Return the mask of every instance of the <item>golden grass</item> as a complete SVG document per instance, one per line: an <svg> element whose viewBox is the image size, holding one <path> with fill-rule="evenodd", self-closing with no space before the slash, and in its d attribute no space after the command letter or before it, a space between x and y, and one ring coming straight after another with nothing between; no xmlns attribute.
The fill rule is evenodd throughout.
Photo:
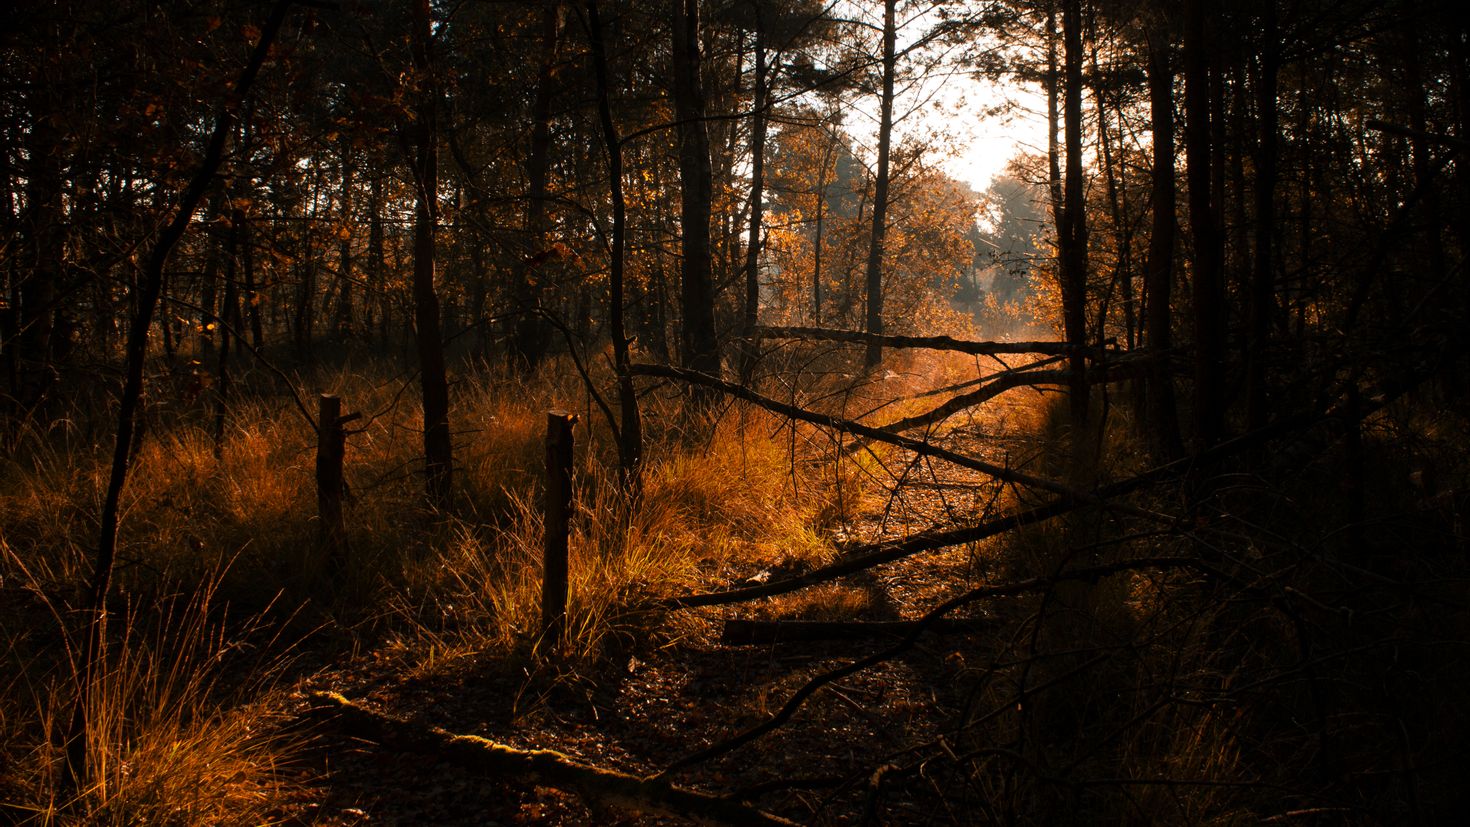
<svg viewBox="0 0 1470 827"><path fill-rule="evenodd" d="M596 447L580 451L575 481L577 502L570 540L570 583L566 640L558 657L573 664L598 657L615 638L626 642L649 630L643 613L655 599L695 589L712 578L776 563L823 561L831 551L813 522L828 509L823 481L793 476L789 455L772 418L748 410L708 424L708 434L698 443L656 446L647 459L640 494L631 500L621 487L616 469ZM400 614L411 621L398 644L405 652L431 653L435 662L470 653L508 654L519 649L539 650L543 522L538 493L504 489L505 512L495 525L458 523L451 542L405 568L404 586L392 599ZM498 446L488 453L499 456L539 457L540 433L532 437L526 416L504 410L494 415L499 422L522 422L523 444ZM655 631L665 639L681 634L680 618Z"/></svg>
<svg viewBox="0 0 1470 827"><path fill-rule="evenodd" d="M26 435L27 451L3 459L0 501L0 587L26 595L1 608L0 658L11 676L0 686L0 791L15 804L6 816L46 823L240 823L264 821L282 796L277 769L294 745L272 738L272 674L237 660L236 650L262 644L289 628L343 627L353 641L376 645L385 641L423 669L479 652L566 676L622 646L664 644L698 628L697 621L649 610L660 597L742 579L765 568L820 565L833 553L823 527L860 510L872 461L860 455L833 462L833 445L817 432L741 405L689 417L679 396L653 394L643 403L648 441L640 495L630 501L619 484L610 430L571 372L561 368L533 381L492 374L461 378L454 392L457 505L451 514L423 506L417 388L409 380L343 371L299 383L342 395L345 410L365 412L347 441L347 548L341 560L328 562L317 541L313 433L294 402L278 393L234 400L222 443L215 447L212 416L201 407L150 409L123 498L109 659L87 704L93 772L75 799L61 799L57 737L70 719L77 670L68 641L88 579L112 436L102 415L90 443L79 426ZM540 644L541 489L545 411L553 407L580 411L567 641L553 660ZM250 629L223 626L217 607L226 603L258 618ZM851 611L850 599L824 592L808 607L812 613Z"/></svg>
<svg viewBox="0 0 1470 827"><path fill-rule="evenodd" d="M98 664L85 705L86 770L73 788L63 787L64 742L70 730L82 669L77 645L64 638L49 651L38 651L38 641L10 638L6 654L8 682L0 687L0 721L7 737L4 757L10 765L9 777L0 777L0 814L21 824L267 824L287 788L280 766L297 745L274 729L270 695L281 661L246 657L234 644L239 637L252 637L252 630L226 632L226 621L213 606L218 578L211 578L188 598L159 598L147 607L122 611L111 624L120 631ZM41 582L24 583L43 611L61 620L60 609L41 594ZM9 571L24 573L26 568L5 548Z"/></svg>

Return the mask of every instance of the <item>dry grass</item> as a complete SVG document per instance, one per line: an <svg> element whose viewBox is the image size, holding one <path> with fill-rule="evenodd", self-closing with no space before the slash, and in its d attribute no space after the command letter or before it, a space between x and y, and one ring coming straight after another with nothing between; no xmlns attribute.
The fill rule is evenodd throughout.
<svg viewBox="0 0 1470 827"><path fill-rule="evenodd" d="M0 650L10 678L0 685L0 786L9 817L41 823L264 823L282 800L281 766L297 745L272 737L279 702L267 663L289 650L274 641L322 627L346 633L307 642L312 646L389 642L422 668L476 652L540 664L539 621L544 411L560 407L584 412L579 437L567 639L556 668L575 671L616 645L678 638L688 622L647 610L654 599L771 567L820 563L831 551L820 529L861 502L859 463L833 472L825 441L752 409L732 408L690 420L677 396L644 402L650 436L641 495L630 503L617 481L613 440L579 384L564 369L532 382L494 374L462 379L455 390L457 508L449 515L422 506L416 387L404 380L346 371L299 383L341 395L346 410L366 413L347 441L347 551L340 565L326 562L316 540L313 433L290 397L266 392L235 401L221 444L215 445L210 414L199 401L150 407L123 501L109 656L87 704L91 770L80 793L66 800L58 787L62 757L56 745L75 705L77 609L88 579L111 436L104 416L23 434L0 475L0 584L7 596ZM250 624L225 624L223 606L256 619Z"/></svg>
<svg viewBox="0 0 1470 827"><path fill-rule="evenodd" d="M627 641L652 630L666 638L680 634L679 624L649 630L643 612L656 599L767 565L822 562L831 551L818 532L820 515L830 511L832 485L792 470L790 451L773 419L746 410L705 424L703 440L660 446L648 453L641 493L631 501L619 484L617 471L596 445L580 451L576 475L577 503L570 541L570 586L567 639L560 656L571 663L597 657L615 638ZM543 526L539 494L503 488L504 510L495 525L457 523L451 541L405 569L405 586L393 598L410 631L398 644L406 652L432 653L435 660L471 653L502 654L538 646ZM540 432L532 434L524 413L508 409L494 414L498 421L522 423L522 444L492 445L491 456L539 457Z"/></svg>
<svg viewBox="0 0 1470 827"><path fill-rule="evenodd" d="M242 648L239 641L262 638L254 624L231 625L215 605L217 576L188 597L158 598L146 607L128 607L110 622L119 632L98 664L85 705L86 772L75 789L63 786L64 741L76 706L81 669L78 647L69 638L47 641L34 632L10 637L5 658L9 682L0 687L0 723L5 724L7 773L0 778L4 817L27 824L267 824L287 788L280 766L298 745L275 730L272 691L283 662ZM32 611L62 620L61 609L42 593L42 583L32 578L19 584L30 595ZM10 579L29 575L10 549L4 549Z"/></svg>

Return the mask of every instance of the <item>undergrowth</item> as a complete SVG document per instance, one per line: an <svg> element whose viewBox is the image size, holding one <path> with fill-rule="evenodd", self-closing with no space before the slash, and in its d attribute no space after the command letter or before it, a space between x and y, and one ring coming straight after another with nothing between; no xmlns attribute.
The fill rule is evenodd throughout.
<svg viewBox="0 0 1470 827"><path fill-rule="evenodd" d="M211 398L155 399L147 409L123 500L117 571L109 610L107 655L85 703L89 752L84 779L74 792L63 783L64 743L77 702L84 598L111 446L106 410L76 411L18 435L0 478L0 551L5 679L0 684L0 794L6 818L32 823L266 823L278 816L289 787L282 770L305 745L277 728L295 656L310 651L314 661L367 648L396 653L415 669L433 669L472 654L538 663L548 656L539 638L544 412L552 407L579 410L568 634L556 660L563 675L591 667L611 649L671 641L684 634L679 620L651 610L658 598L746 576L764 567L818 565L832 554L822 529L862 505L861 462L832 466L826 440L751 408L718 406L694 417L671 388L653 393L642 403L649 437L639 493L630 498L621 485L609 426L568 369L551 370L534 380L492 373L465 375L455 388L456 504L449 514L423 506L416 395L411 379L344 369L297 379L295 392L269 381L231 398L223 438L216 440ZM347 538L340 559L329 560L319 544L314 483L314 433L305 415L311 387L340 395L346 410L362 412L347 441Z"/></svg>

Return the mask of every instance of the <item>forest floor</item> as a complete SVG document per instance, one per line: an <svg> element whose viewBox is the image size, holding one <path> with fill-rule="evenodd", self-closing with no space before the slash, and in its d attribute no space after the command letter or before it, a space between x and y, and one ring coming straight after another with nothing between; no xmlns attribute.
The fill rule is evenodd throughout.
<svg viewBox="0 0 1470 827"><path fill-rule="evenodd" d="M421 728L475 736L522 749L554 749L581 763L641 776L652 776L682 757L765 720L812 677L893 645L893 638L736 646L720 643L722 621L728 618L878 620L914 619L943 600L987 580L1001 563L992 544L979 544L911 557L794 596L686 612L678 635L666 642L626 641L572 675L498 655L471 655L427 666L394 652L373 653L310 674L295 687L296 714L316 746L299 772L300 786L284 822L305 825L408 824L643 824L679 822L600 808L571 792L465 770L432 756L405 753L329 729L312 728L312 692L335 691L368 709ZM983 631L962 635L927 634L907 652L844 678L815 693L788 723L743 748L670 774L674 784L722 795L734 793L761 810L801 823L853 823L868 817L882 823L965 822L965 815L946 812L955 779L913 770L905 756L941 745L963 706L974 701L959 678L990 646ZM891 495L870 501L866 512L832 533L839 548L976 519L994 503L996 486L972 472L919 462L895 469L912 456L890 460ZM946 446L1014 466L1037 453L1037 440L1005 421L1035 399L1001 400L987 409L986 421L952 428ZM799 573L793 570L731 568L712 577L706 588L748 585ZM907 766L879 784L874 768ZM984 611L1005 611L1003 602Z"/></svg>

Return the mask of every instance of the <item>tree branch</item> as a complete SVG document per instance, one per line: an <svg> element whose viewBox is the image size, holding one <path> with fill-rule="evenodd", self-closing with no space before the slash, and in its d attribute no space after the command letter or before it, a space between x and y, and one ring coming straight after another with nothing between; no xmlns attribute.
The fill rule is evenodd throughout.
<svg viewBox="0 0 1470 827"><path fill-rule="evenodd" d="M539 784L579 793L590 800L636 812L676 817L707 825L753 825L765 827L793 825L790 821L728 798L676 786L659 778L646 778L581 763L564 754L550 750L523 750L475 736L453 734L438 728L424 728L376 713L334 692L313 693L314 711L351 736L372 740L396 751L431 756L471 771L497 776L509 775Z"/></svg>

